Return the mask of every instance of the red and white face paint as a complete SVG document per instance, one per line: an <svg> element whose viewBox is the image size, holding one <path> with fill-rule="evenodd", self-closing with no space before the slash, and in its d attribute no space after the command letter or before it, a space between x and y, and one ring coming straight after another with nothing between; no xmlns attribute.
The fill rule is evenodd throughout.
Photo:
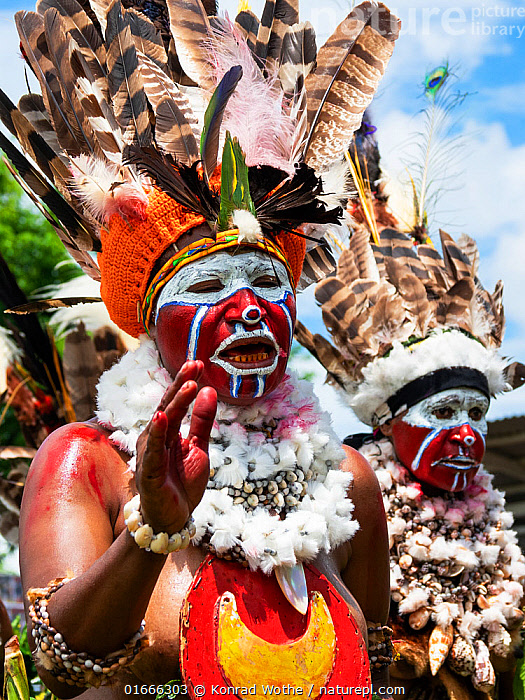
<svg viewBox="0 0 525 700"><path fill-rule="evenodd" d="M165 367L173 377L187 359L203 360L205 368L200 383L216 388L219 399L232 403L245 404L275 389L283 377L291 347L296 314L295 298L285 265L261 251L251 251L232 255L223 251L207 256L185 266L164 286L158 298L155 325L155 340Z"/></svg>
<svg viewBox="0 0 525 700"><path fill-rule="evenodd" d="M452 492L464 490L472 481L482 461L485 449L485 436L487 431L486 414L489 404L487 397L480 390L463 388L445 390L423 400L411 407L403 417L392 420L392 441L399 460L412 472L418 481Z"/></svg>

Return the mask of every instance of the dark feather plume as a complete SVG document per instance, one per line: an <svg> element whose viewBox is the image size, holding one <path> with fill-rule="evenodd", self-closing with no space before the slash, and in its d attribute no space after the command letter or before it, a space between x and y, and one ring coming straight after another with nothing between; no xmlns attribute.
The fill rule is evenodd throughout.
<svg viewBox="0 0 525 700"><path fill-rule="evenodd" d="M242 76L242 66L232 66L224 75L214 92L205 113L204 120L204 125L201 137L200 149L205 175L210 178L214 171L217 164L220 131L225 109L229 100Z"/></svg>
<svg viewBox="0 0 525 700"><path fill-rule="evenodd" d="M322 183L313 170L302 162L297 166L293 177L284 180L267 196L258 202L254 200L258 220L262 226L268 229L279 227L283 228L287 222L291 231L297 226L306 221L310 223L335 224L339 223L342 212L340 207L328 211L322 202L315 197L321 193Z"/></svg>
<svg viewBox="0 0 525 700"><path fill-rule="evenodd" d="M177 162L167 154L162 154L153 147L143 148L136 146L130 146L128 156L128 162L136 167L140 172L153 178L159 187L167 194L180 204L195 212L202 214L209 221L214 221L217 217L219 210L219 201L218 197L199 176L197 171L198 161L189 167Z"/></svg>

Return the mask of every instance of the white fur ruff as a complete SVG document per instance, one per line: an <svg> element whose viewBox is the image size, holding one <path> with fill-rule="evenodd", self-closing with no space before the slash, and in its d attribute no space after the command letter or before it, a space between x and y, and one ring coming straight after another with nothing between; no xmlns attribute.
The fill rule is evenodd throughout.
<svg viewBox="0 0 525 700"><path fill-rule="evenodd" d="M504 376L505 362L495 349L487 349L479 342L470 338L458 330L435 332L422 342L407 348L399 342L395 342L392 350L386 357L377 359L367 365L362 371L363 379L354 392L349 388L350 405L360 420L369 425L378 425L392 417L385 402L404 386L414 380L441 368L464 367L476 369L486 376L491 394L495 395L508 389Z"/></svg>
<svg viewBox="0 0 525 700"><path fill-rule="evenodd" d="M345 457L340 441L332 430L327 414L321 412L309 384L289 375L273 393L245 407L219 403L210 441L210 464L213 476L201 502L193 513L197 531L193 541L194 545L205 544L219 555L227 555L237 547L252 568L269 573L277 566L292 566L299 562L311 560L319 551L329 551L353 536L360 526L351 516L355 506L346 494L353 476L336 468ZM139 348L125 355L120 362L102 375L98 387L98 420L112 430L111 440L130 454L134 455L138 437L153 415L172 378L160 365L156 346L147 336L142 336ZM283 472L308 474L305 492L298 500L296 508L288 511L282 520L262 507L249 508L244 504L234 503L235 498L229 494L229 485L248 479L269 479ZM181 427L182 436L188 435L190 418L186 417ZM133 455L129 466L133 469L135 460ZM270 425L272 437L267 436Z"/></svg>
<svg viewBox="0 0 525 700"><path fill-rule="evenodd" d="M525 560L518 545L516 533L509 529L513 520L506 511L503 494L492 487L492 477L481 467L472 484L462 493L445 493L439 497L428 497L422 491L420 485L396 459L391 441L384 439L362 445L360 451L370 463L378 477L382 489L389 531L392 599L397 602L399 615L408 616L423 608L428 610L435 625L445 629L452 623L455 633L471 643L488 635L489 646L495 654L506 656L520 641L512 631L511 636L506 632L521 603L525 581Z"/></svg>

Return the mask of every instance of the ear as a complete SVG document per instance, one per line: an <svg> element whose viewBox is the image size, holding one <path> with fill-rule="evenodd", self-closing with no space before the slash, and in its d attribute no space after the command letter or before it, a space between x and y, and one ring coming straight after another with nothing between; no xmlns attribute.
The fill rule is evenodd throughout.
<svg viewBox="0 0 525 700"><path fill-rule="evenodd" d="M390 437L392 434L392 420L390 419L380 426L379 427L380 430L382 434L386 437Z"/></svg>
<svg viewBox="0 0 525 700"><path fill-rule="evenodd" d="M156 342L156 326L154 321L151 321L149 327L149 335L152 341Z"/></svg>

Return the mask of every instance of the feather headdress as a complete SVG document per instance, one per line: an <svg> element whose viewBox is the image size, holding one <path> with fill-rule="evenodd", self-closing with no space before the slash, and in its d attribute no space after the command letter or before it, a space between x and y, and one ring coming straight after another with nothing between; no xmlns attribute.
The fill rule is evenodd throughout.
<svg viewBox="0 0 525 700"><path fill-rule="evenodd" d="M326 368L329 381L343 389L349 402L359 419L370 425L379 425L408 406L395 400L401 390L416 380L449 368L470 368L484 376L490 395L521 386L520 372L516 372L517 363L508 366L498 352L504 333L504 315L502 303L502 285L499 281L492 295L483 288L477 276L477 247L472 239L464 235L457 243L441 230L442 257L431 244L417 244L406 234L386 228L381 231L378 245L371 243L369 231L363 226L355 231L338 261L337 273L318 284L315 295L321 307L324 322L332 337L335 347L320 335L313 335L299 322L295 336Z"/></svg>
<svg viewBox="0 0 525 700"><path fill-rule="evenodd" d="M503 283L498 282L492 295L484 289L478 277L479 254L475 241L464 234L456 243L445 231L440 231L442 254L437 251L428 236L424 211L425 191L428 187L428 163L432 142L422 151L425 156L419 179L413 181L415 207L421 215L408 233L402 232L400 223L388 208L374 127L366 113L361 126L355 133L347 155L358 196L350 205L354 221L350 242L339 257L336 273L320 282L315 293L323 318L334 344L298 323L295 332L297 340L310 351L326 369L328 381L341 389L359 419L370 425L377 426L405 410L408 404L457 381L481 388L489 395L516 388L524 383L525 367L518 362L508 366L498 352L503 339L505 322L502 301ZM425 92L434 110L443 105L438 98L449 75L448 66L442 66L425 77ZM462 100L465 95L458 94L454 99Z"/></svg>
<svg viewBox="0 0 525 700"><path fill-rule="evenodd" d="M42 95L23 96L17 107L0 92L0 117L6 128L19 140L27 159L0 133L0 143L28 191L41 208L76 261L95 280L102 274L89 252L98 251L103 279L109 273L107 241L120 235L135 236L139 247L151 249L135 266L146 279L134 285L142 293L156 260L181 232L207 222L212 236L221 229L247 226L240 236L275 239L278 234L302 239L295 282L297 286L308 239L303 282L317 280L333 263L330 253L322 254L327 228L340 222L347 195L345 171L339 167L339 183L325 176L332 163L341 160L341 143L348 143L376 89L390 57L400 24L382 4L366 0L348 15L316 57L313 27L299 21L296 3L267 1L260 21L250 12L242 11L233 23L219 18L199 0L173 0L145 2L125 0L38 0L36 12L20 12L15 15L24 57L39 83ZM135 320L138 300L127 288L121 294L127 301L125 329L135 335L142 330ZM173 217L181 224L167 236L159 234L159 225L172 229ZM132 271L117 271L110 281L112 286ZM171 200L173 208L168 226L163 218ZM312 224L307 235L302 230L303 224ZM202 120L202 103L209 103ZM102 279L102 296L109 286ZM219 185L218 164L222 166Z"/></svg>

